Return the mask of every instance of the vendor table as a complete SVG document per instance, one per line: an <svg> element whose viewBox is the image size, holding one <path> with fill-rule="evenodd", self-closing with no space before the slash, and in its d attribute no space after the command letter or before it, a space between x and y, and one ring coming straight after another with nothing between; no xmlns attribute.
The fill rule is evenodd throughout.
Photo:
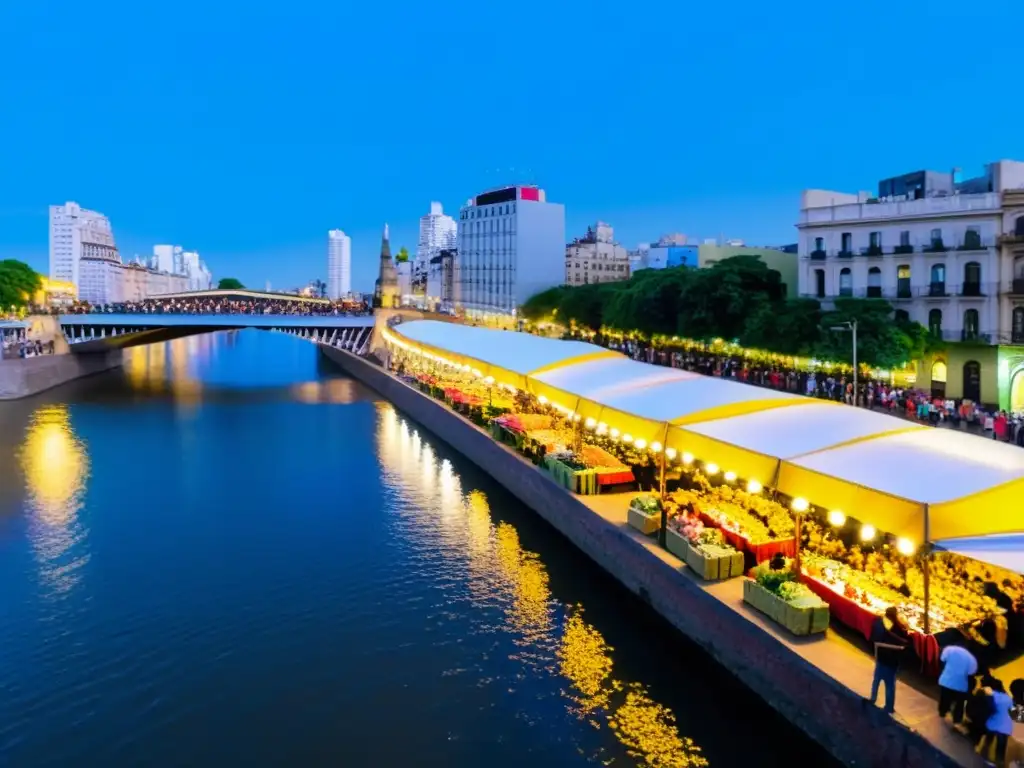
<svg viewBox="0 0 1024 768"><path fill-rule="evenodd" d="M738 550L751 553L758 564L770 559L776 554L781 553L786 557L793 558L796 553L795 539L780 539L757 544L753 544L747 537L723 527L720 522L700 509L695 502L693 506L695 511L706 526L720 529L726 541Z"/></svg>
<svg viewBox="0 0 1024 768"><path fill-rule="evenodd" d="M807 574L801 574L801 581L830 606L831 615L845 625L860 632L870 642L874 622L879 617L869 608L849 598L833 589L827 584ZM911 638L914 650L921 662L921 671L936 678L939 672L939 662L940 648L935 636L911 631Z"/></svg>

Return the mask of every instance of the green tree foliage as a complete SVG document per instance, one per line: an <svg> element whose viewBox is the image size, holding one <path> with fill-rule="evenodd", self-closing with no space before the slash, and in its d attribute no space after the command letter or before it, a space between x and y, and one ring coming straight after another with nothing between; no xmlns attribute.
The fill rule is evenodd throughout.
<svg viewBox="0 0 1024 768"><path fill-rule="evenodd" d="M395 257L396 263L403 263L409 261L409 253L405 246L401 246L399 250Z"/></svg>
<svg viewBox="0 0 1024 768"><path fill-rule="evenodd" d="M736 256L705 269L679 268L637 271L629 281L549 289L530 298L522 308L523 317L531 321L554 320L595 330L603 327L624 332L638 332L645 335L675 335L696 340L724 339L755 349L852 363L852 341L849 333L830 329L856 319L858 326L858 356L861 363L891 369L934 350L935 341L920 324L894 320L891 306L882 299L836 299L834 310L824 311L818 301L811 299L786 299L780 275L754 256Z"/></svg>
<svg viewBox="0 0 1024 768"><path fill-rule="evenodd" d="M34 293L39 290L41 283L40 275L23 262L11 259L0 261L0 309L7 310L12 306L23 307L29 303Z"/></svg>
<svg viewBox="0 0 1024 768"><path fill-rule="evenodd" d="M223 290L240 290L246 287L236 278L227 277L225 278L221 278L218 283L218 289Z"/></svg>

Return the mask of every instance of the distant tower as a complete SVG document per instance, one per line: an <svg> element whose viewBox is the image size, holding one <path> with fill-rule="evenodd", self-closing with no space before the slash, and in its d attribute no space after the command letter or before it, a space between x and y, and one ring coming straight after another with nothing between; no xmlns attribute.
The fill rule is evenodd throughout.
<svg viewBox="0 0 1024 768"><path fill-rule="evenodd" d="M398 280L396 270L392 258L390 250L388 225L386 223L383 230L380 258L380 267L379 276L375 284L374 297L374 305L383 308L397 308L400 303Z"/></svg>
<svg viewBox="0 0 1024 768"><path fill-rule="evenodd" d="M337 300L351 293L351 239L341 230L331 230L329 234L328 251L327 294L330 299Z"/></svg>

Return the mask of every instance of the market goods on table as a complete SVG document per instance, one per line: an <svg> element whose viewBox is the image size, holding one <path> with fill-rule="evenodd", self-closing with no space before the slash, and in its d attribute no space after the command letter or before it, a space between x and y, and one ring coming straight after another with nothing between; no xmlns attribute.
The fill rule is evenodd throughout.
<svg viewBox="0 0 1024 768"><path fill-rule="evenodd" d="M680 490L672 495L672 500L678 504L692 507L706 525L719 528L723 531L726 541L738 550L749 552L754 556L755 562L762 562L780 552L789 557L796 553L795 528L792 519L781 505L753 494L725 487L703 490Z"/></svg>

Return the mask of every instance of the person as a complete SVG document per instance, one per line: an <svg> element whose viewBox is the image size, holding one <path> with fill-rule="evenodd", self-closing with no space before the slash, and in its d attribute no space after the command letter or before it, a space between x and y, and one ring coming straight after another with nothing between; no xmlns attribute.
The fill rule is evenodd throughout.
<svg viewBox="0 0 1024 768"><path fill-rule="evenodd" d="M967 723L966 733L972 745L979 748L987 732L986 724L993 711L990 694L992 685L995 680L988 671L983 671L980 675L973 678L974 686L965 706L965 715Z"/></svg>
<svg viewBox="0 0 1024 768"><path fill-rule="evenodd" d="M870 699L872 705L876 704L880 683L885 683L885 703L883 709L888 714L894 714L896 679L900 661L909 643L909 633L894 606L889 606L884 615L876 619L872 628L871 638L875 649L875 667Z"/></svg>
<svg viewBox="0 0 1024 768"><path fill-rule="evenodd" d="M958 725L962 722L967 696L970 686L970 677L976 674L978 670L977 660L967 649L957 645L949 645L941 651L940 660L943 666L939 679L940 692L939 707L940 718L944 718L951 712L953 725Z"/></svg>
<svg viewBox="0 0 1024 768"><path fill-rule="evenodd" d="M986 764L1003 766L1005 762L1008 738L1013 732L1013 720L1010 714L1013 705L1013 701L1010 695L1006 693L1003 683L998 680L993 680L989 689L992 706L992 712L985 724L986 733L979 746L979 751L985 759ZM986 751L992 749L992 741L995 746L995 763L987 758Z"/></svg>

